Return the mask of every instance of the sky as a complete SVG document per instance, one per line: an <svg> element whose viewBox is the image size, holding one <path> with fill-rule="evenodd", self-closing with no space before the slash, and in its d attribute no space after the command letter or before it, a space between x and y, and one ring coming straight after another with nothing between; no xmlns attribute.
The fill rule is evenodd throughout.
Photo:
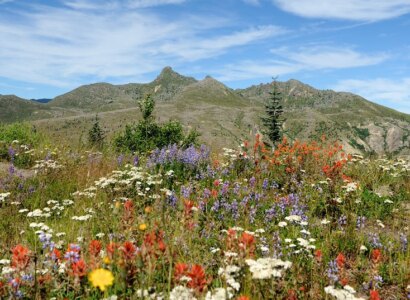
<svg viewBox="0 0 410 300"><path fill-rule="evenodd" d="M13 94L25 98L52 98L84 84L107 82L115 84L152 81L165 66L170 66L179 73L199 79L209 75L221 81L231 88L243 88L251 85L270 82L274 76L280 81L297 79L316 88L353 92L370 100L406 113L410 113L410 0L106 0L0 0L0 94Z"/></svg>

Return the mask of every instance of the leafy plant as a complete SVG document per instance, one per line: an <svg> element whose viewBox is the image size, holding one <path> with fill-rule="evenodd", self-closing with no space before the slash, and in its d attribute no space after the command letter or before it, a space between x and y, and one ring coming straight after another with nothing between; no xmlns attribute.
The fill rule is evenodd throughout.
<svg viewBox="0 0 410 300"><path fill-rule="evenodd" d="M185 134L181 123L175 120L171 120L165 123L161 124L156 123L153 117L153 113L155 106L155 102L151 95L147 95L144 100L140 101L138 105L142 114L143 120L133 125L126 125L125 131L114 139L114 144L117 149L142 153L148 152L156 148L161 148L171 144L178 144L183 147L187 147L193 144L196 144L199 134L195 129Z"/></svg>

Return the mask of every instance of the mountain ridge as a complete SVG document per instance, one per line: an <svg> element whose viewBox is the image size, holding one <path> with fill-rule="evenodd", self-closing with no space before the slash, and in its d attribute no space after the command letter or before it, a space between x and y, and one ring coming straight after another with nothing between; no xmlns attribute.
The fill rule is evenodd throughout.
<svg viewBox="0 0 410 300"><path fill-rule="evenodd" d="M38 124L52 123L48 128L70 127L70 125L59 126L59 118L64 117L87 119L90 114L100 113L109 116L117 116L105 125L113 133L121 129L122 125L137 118L135 114L136 102L150 92L157 102L159 120L173 118L179 119L185 126L198 128L207 142L215 143L219 146L232 146L260 127L260 116L264 113L263 106L272 88L272 83L263 83L243 89L232 89L210 76L199 80L179 74L170 67L165 67L155 79L148 83L132 83L117 85L106 83L98 83L81 86L67 93L56 97L48 103L35 103L35 106L26 105L21 98L10 98L6 101L1 100L6 96L0 96L0 106L3 112L0 116L1 121L9 122L14 120L30 120ZM284 99L283 103L286 117L285 132L291 139L308 139L317 138L322 134L326 134L331 138L340 140L350 152L408 153L410 130L410 115L376 104L352 93L318 89L294 79L283 82L277 82L278 88ZM13 100L24 113L19 114L19 110L13 111L11 103ZM83 127L88 126L85 120Z"/></svg>

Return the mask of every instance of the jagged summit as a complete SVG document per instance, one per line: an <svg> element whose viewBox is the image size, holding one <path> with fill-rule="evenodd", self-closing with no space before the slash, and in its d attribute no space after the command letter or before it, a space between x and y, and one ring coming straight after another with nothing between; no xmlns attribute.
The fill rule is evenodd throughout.
<svg viewBox="0 0 410 300"><path fill-rule="evenodd" d="M191 77L187 77L180 74L173 70L171 66L165 66L160 73L154 81L154 83L167 83L170 81L176 81L181 82L181 81L189 83L197 82L196 81L195 79Z"/></svg>

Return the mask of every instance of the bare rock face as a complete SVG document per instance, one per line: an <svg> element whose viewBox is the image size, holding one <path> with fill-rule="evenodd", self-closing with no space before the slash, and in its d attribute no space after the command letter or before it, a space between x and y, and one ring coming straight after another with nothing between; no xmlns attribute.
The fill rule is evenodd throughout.
<svg viewBox="0 0 410 300"><path fill-rule="evenodd" d="M387 130L386 139L386 143L387 151L389 152L393 152L400 149L403 145L403 135L404 133L402 129L396 126L392 126Z"/></svg>
<svg viewBox="0 0 410 300"><path fill-rule="evenodd" d="M384 128L381 127L374 124L371 124L367 127L369 131L368 143L371 149L373 149L376 153L381 154L385 152L384 146L385 142L384 137L385 132Z"/></svg>

